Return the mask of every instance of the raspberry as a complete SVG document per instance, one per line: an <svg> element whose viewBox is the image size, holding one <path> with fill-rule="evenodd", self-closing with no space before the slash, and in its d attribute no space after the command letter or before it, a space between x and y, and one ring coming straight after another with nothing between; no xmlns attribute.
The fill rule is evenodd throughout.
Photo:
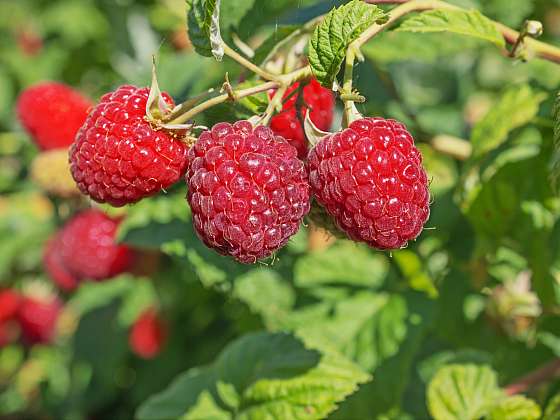
<svg viewBox="0 0 560 420"><path fill-rule="evenodd" d="M115 237L119 222L98 210L88 210L79 214L72 219L47 243L44 256L44 265L51 278L64 290L73 290L79 282L88 279L101 281L126 271L134 260L134 252L129 247L115 243Z"/></svg>
<svg viewBox="0 0 560 420"><path fill-rule="evenodd" d="M18 293L13 290L9 289L0 290L0 323L13 319L16 315L19 307L20 301L20 297Z"/></svg>
<svg viewBox="0 0 560 420"><path fill-rule="evenodd" d="M24 296L21 300L17 316L17 319L21 328L23 340L28 344L49 343L54 338L56 325L62 306L61 302L54 296L38 298L39 297Z"/></svg>
<svg viewBox="0 0 560 420"><path fill-rule="evenodd" d="M189 167L186 178L189 187L188 200L192 210L195 230L204 243L221 254L231 256L243 263L254 263L258 260L267 257L286 244L289 238L297 232L302 218L308 213L310 205L309 187L304 164L297 157L296 149L279 136L274 136L270 128L261 126L255 128L247 121L239 121L234 124L218 123L209 131L203 132L189 153Z"/></svg>
<svg viewBox="0 0 560 420"><path fill-rule="evenodd" d="M23 126L33 138L40 149L45 150L68 147L73 142L77 132L86 119L88 111L92 105L90 101L75 90L64 84L53 82L44 82L25 89L19 97L16 105L18 118Z"/></svg>
<svg viewBox="0 0 560 420"><path fill-rule="evenodd" d="M316 127L322 130L328 130L332 124L334 105L334 97L331 91L321 86L316 79L312 79L303 89L303 98L304 106L299 115L297 105L300 93L293 94L299 87L299 81L292 85L286 92L283 98L288 98L284 103L282 112L276 115L271 119L270 126L274 133L283 137L298 150L298 156L303 160L307 155L307 142L301 122L305 116L308 108L310 111L310 118Z"/></svg>
<svg viewBox="0 0 560 420"><path fill-rule="evenodd" d="M56 149L40 153L33 161L30 170L31 177L35 183L45 191L57 197L67 198L75 195L79 195L80 193L71 175L68 159L68 151L65 149Z"/></svg>
<svg viewBox="0 0 560 420"><path fill-rule="evenodd" d="M187 145L164 130L156 130L145 118L149 89L125 85L112 92L105 94L89 115L85 123L79 131L70 152L71 172L81 191L96 201L109 203L114 206L122 206L155 194L175 183L185 173L186 163ZM173 101L168 95L164 94L166 101L173 106Z"/></svg>
<svg viewBox="0 0 560 420"><path fill-rule="evenodd" d="M156 357L160 352L164 344L167 335L165 326L159 317L154 308L149 308L142 313L134 323L130 332L129 339L129 346L134 353L142 358L149 359Z"/></svg>
<svg viewBox="0 0 560 420"><path fill-rule="evenodd" d="M364 118L353 122L349 128L335 134L326 136L310 151L308 162L311 188L317 200L335 220L338 227L355 241L362 241L373 247L381 249L392 249L404 247L408 241L418 236L429 216L429 196L427 177L422 165L422 156L414 144L413 138L402 124L396 121L379 118Z"/></svg>

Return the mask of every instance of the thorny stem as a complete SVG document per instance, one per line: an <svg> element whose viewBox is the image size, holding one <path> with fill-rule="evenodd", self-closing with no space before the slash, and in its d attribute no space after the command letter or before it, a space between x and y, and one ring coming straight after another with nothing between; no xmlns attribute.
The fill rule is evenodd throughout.
<svg viewBox="0 0 560 420"><path fill-rule="evenodd" d="M266 80L273 81L278 81L278 76L268 72L250 61L238 53L230 47L227 44L223 43L224 54L228 56L237 62L244 67Z"/></svg>

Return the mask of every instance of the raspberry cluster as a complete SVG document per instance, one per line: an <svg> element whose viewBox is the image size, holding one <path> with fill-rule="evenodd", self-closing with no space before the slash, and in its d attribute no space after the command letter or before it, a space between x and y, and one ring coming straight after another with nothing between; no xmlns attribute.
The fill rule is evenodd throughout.
<svg viewBox="0 0 560 420"><path fill-rule="evenodd" d="M338 228L346 233L352 240L365 242L371 246L380 249L392 249L404 247L408 241L418 236L429 216L429 202L430 198L426 173L422 166L422 156L414 144L413 138L402 124L396 121L379 118L364 118L353 122L348 128L338 133L324 137L310 153L308 160L310 184L314 195L317 200L335 220Z"/></svg>
<svg viewBox="0 0 560 420"><path fill-rule="evenodd" d="M152 126L146 119L146 106L150 89L126 85L102 96L100 101L90 113L77 135L70 152L71 173L80 190L97 202L108 203L114 206L121 206L135 202L145 197L153 195L177 182L184 173L186 168L187 145L169 132ZM167 94L163 94L167 103L173 107L173 101Z"/></svg>
<svg viewBox="0 0 560 420"><path fill-rule="evenodd" d="M81 281L88 280L100 281L114 276L127 270L132 264L134 257L134 253L128 246L115 243L115 237L119 222L119 220L111 218L101 211L92 209L83 212L72 218L46 245L44 256L44 265L48 274L61 289L68 291L75 289Z"/></svg>
<svg viewBox="0 0 560 420"><path fill-rule="evenodd" d="M135 202L173 184L184 174L196 233L207 246L242 263L253 263L271 255L283 246L298 230L303 217L309 212L312 197L322 207L313 212L312 218L320 217L324 226L332 226L336 233L379 249L401 248L418 236L429 216L429 195L427 177L422 165L422 158L410 134L400 122L379 118L360 118L343 131L325 137L308 153L301 119L308 110L311 121L322 130L328 129L332 122L334 102L333 94L313 79L306 85L294 84L285 92L283 110L271 119L271 127L253 126L250 122L220 123L202 133L191 149L167 127L148 119L146 113L149 89L124 86L103 96L78 133L70 152L71 173L80 190L95 200L118 206ZM84 222L83 232L57 236L46 249L45 264L60 286L69 291L83 278L102 279L122 271L130 257L127 251L111 242L114 231L108 228L106 241L112 248L96 255L94 247L103 248ZM89 236L91 246L76 246L72 238ZM164 93L162 99L172 107L173 100Z"/></svg>
<svg viewBox="0 0 560 420"><path fill-rule="evenodd" d="M247 121L239 121L234 124L218 123L210 130L203 132L188 153L189 167L186 177L188 188L188 201L192 209L194 226L198 235L206 245L224 255L229 255L243 263L253 263L270 255L285 244L298 230L302 219L309 211L309 188L305 166L297 157L296 149L279 136L275 136L269 127L260 126L255 128Z"/></svg>
<svg viewBox="0 0 560 420"><path fill-rule="evenodd" d="M308 110L309 112L309 117L316 127L325 131L329 129L333 121L334 101L334 97L332 91L321 86L319 82L314 78L307 84L302 89L299 82L292 84L283 96L284 101L282 111L273 117L270 122L270 126L274 133L283 137L298 150L298 155L302 160L307 156L308 148L302 122Z"/></svg>

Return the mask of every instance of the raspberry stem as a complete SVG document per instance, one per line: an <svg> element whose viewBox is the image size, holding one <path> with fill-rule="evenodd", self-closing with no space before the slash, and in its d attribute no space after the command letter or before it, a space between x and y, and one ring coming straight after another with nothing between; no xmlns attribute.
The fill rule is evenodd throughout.
<svg viewBox="0 0 560 420"><path fill-rule="evenodd" d="M237 90L233 89L226 93L214 97L191 108L192 101L188 100L177 107L173 113L169 115L165 121L166 124L182 124L190 120L195 116L204 111L212 107L231 100L232 96L238 99L250 96L273 89L278 89L284 86L288 86L297 81L301 81L311 77L311 68L307 66L289 73L277 76L278 81L269 81L249 88Z"/></svg>
<svg viewBox="0 0 560 420"><path fill-rule="evenodd" d="M279 81L278 76L268 72L250 61L234 50L225 43L223 43L224 54L231 58L242 66L256 74L265 80L272 81Z"/></svg>

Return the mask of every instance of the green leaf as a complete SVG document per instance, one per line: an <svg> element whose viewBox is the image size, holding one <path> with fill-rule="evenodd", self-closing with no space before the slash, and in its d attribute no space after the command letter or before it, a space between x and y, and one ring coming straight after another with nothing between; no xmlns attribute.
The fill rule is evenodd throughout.
<svg viewBox="0 0 560 420"><path fill-rule="evenodd" d="M201 369L194 369L180 376L169 388L147 400L137 411L138 420L151 420L177 418L185 415L190 416L193 408L204 391L216 406L225 407L232 404L238 405L230 408L236 419L244 420L268 418L322 419L336 408L336 403L355 391L358 384L368 380L369 376L348 360L334 353L322 354L315 350L307 349L299 339L284 333L275 334L262 332L246 335L227 346L212 366ZM228 405L222 398L227 394Z"/></svg>
<svg viewBox="0 0 560 420"><path fill-rule="evenodd" d="M420 33L449 32L476 38L490 42L502 48L506 45L501 33L493 22L484 16L478 10L445 10L439 9L425 12L404 21L396 31L416 32Z"/></svg>
<svg viewBox="0 0 560 420"><path fill-rule="evenodd" d="M367 248L345 241L341 241L335 245L323 251L308 254L298 259L294 268L294 283L300 287L311 288L326 284L349 285L369 287L379 287L384 280L388 270L388 264L386 258L381 254L372 252Z"/></svg>
<svg viewBox="0 0 560 420"><path fill-rule="evenodd" d="M554 139L554 150L552 159L551 164L551 180L554 187L557 192L558 192L560 182L560 92L556 97L555 103L553 109L553 117Z"/></svg>
<svg viewBox="0 0 560 420"><path fill-rule="evenodd" d="M502 400L491 409L487 418L489 420L538 420L541 416L541 409L535 402L521 395L514 395Z"/></svg>
<svg viewBox="0 0 560 420"><path fill-rule="evenodd" d="M438 297L438 292L434 284L433 280L423 266L422 262L417 254L409 250L399 250L394 252L393 253L393 258L408 281L411 288L415 290L425 292L429 297L434 298Z"/></svg>
<svg viewBox="0 0 560 420"><path fill-rule="evenodd" d="M210 57L214 56L218 61L222 59L224 53L223 48L223 41L221 37L219 22L220 10L220 0L187 0L187 24L189 37L197 53L204 56Z"/></svg>
<svg viewBox="0 0 560 420"><path fill-rule="evenodd" d="M560 420L560 392L550 399L550 400L547 405L544 413L543 420Z"/></svg>
<svg viewBox="0 0 560 420"><path fill-rule="evenodd" d="M149 200L144 200L128 208L127 216L119 226L117 236L118 240L137 247L158 249L168 243L178 240L186 240L190 232L190 211L183 194L155 196Z"/></svg>
<svg viewBox="0 0 560 420"><path fill-rule="evenodd" d="M236 297L245 302L254 312L262 315L267 325L273 326L277 324L279 319L284 318L295 302L295 294L289 283L283 280L277 272L267 268L259 268L250 271L235 279L233 293Z"/></svg>
<svg viewBox="0 0 560 420"><path fill-rule="evenodd" d="M310 40L308 58L314 75L323 86L330 88L340 70L341 65L345 57L348 45L357 38L370 26L376 23L384 23L388 18L383 10L374 5L367 4L359 0L353 0L348 3L332 10L315 30Z"/></svg>
<svg viewBox="0 0 560 420"><path fill-rule="evenodd" d="M284 327L296 330L299 336L305 337L307 342L312 343L322 348L333 348L355 361L365 369L372 371L386 359L394 355L398 350L407 333L407 321L409 317L408 309L405 301L401 296L382 293L361 292L352 297L336 302L331 308L318 306L317 311L302 314L295 312L288 319Z"/></svg>
<svg viewBox="0 0 560 420"><path fill-rule="evenodd" d="M477 419L486 415L496 402L503 395L498 386L495 372L489 366L465 365L448 365L439 370L430 382L427 393L427 402L430 413L435 420Z"/></svg>
<svg viewBox="0 0 560 420"><path fill-rule="evenodd" d="M473 157L478 158L501 145L507 139L508 135L511 131L528 123L538 114L540 104L548 97L545 93L534 91L527 85L519 85L506 90L484 118L479 121L472 130L471 139L473 150Z"/></svg>
<svg viewBox="0 0 560 420"><path fill-rule="evenodd" d="M413 33L392 31L388 31L379 34L365 45L362 50L365 56L377 63L387 63L407 61L417 61L433 63L442 57L450 57L475 48L479 46L483 43L477 39L469 38L454 34L444 37L437 33L419 36Z"/></svg>

